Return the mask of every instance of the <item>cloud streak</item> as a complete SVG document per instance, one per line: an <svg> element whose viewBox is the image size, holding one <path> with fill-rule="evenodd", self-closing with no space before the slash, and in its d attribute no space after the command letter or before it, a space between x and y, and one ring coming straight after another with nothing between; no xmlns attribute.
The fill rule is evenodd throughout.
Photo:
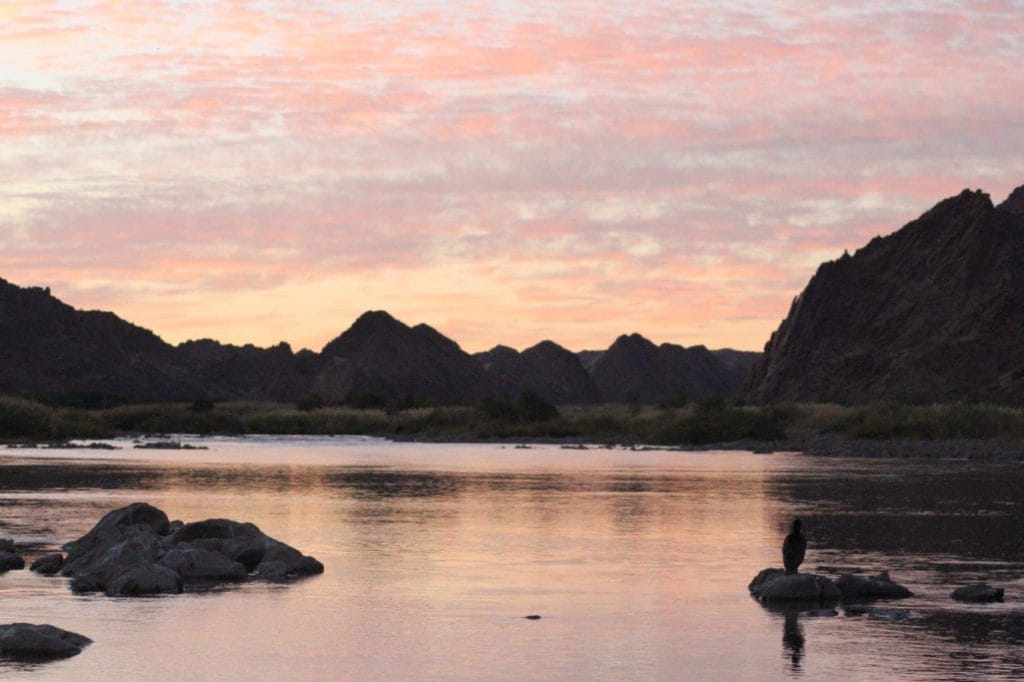
<svg viewBox="0 0 1024 682"><path fill-rule="evenodd" d="M107 307L176 341L195 336L319 347L364 309L386 307L411 321L426 320L474 350L502 342L523 347L548 336L575 348L605 346L614 334L636 330L661 340L759 349L817 264L911 219L942 197L978 185L1000 196L1024 182L1023 41L1016 27L1024 16L1024 1L777 3L640 2L617 8L582 0L559 3L380 3L123 1L0 3L0 205L0 277L45 286L80 307Z"/></svg>

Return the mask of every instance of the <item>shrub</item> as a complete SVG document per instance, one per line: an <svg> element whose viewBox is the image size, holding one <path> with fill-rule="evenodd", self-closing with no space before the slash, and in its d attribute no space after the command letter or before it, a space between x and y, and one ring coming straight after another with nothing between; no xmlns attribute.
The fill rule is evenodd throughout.
<svg viewBox="0 0 1024 682"><path fill-rule="evenodd" d="M1 398L0 403L0 435L7 437L13 437L42 438L50 436L55 418L53 410L33 401L15 398Z"/></svg>
<svg viewBox="0 0 1024 682"><path fill-rule="evenodd" d="M505 397L493 396L488 396L482 400L478 406L479 412L488 419L512 422L518 421L519 417L519 412L515 403Z"/></svg>
<svg viewBox="0 0 1024 682"><path fill-rule="evenodd" d="M193 413L204 413L212 411L215 406L215 401L210 399L195 399L190 408Z"/></svg>
<svg viewBox="0 0 1024 682"><path fill-rule="evenodd" d="M542 398L536 391L526 390L520 396L518 402L519 413L524 421L533 422L543 422L552 420L558 417L559 413L556 407Z"/></svg>
<svg viewBox="0 0 1024 682"><path fill-rule="evenodd" d="M305 412L311 412L324 407L326 403L318 393L312 393L296 401L296 409Z"/></svg>

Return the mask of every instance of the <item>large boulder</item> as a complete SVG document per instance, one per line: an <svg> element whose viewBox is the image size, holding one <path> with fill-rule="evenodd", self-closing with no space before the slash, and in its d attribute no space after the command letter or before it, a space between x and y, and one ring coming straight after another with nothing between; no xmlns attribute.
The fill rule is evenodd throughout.
<svg viewBox="0 0 1024 682"><path fill-rule="evenodd" d="M751 582L748 587L752 595L764 604L792 602L823 604L837 602L843 594L835 583L828 578L808 573L786 573L784 569L770 568L761 571Z"/></svg>
<svg viewBox="0 0 1024 682"><path fill-rule="evenodd" d="M159 564L175 572L186 583L204 583L239 582L246 579L248 571L244 565L230 559L218 552L198 547L174 547L160 558Z"/></svg>
<svg viewBox="0 0 1024 682"><path fill-rule="evenodd" d="M0 658L23 660L39 660L65 658L76 655L92 641L87 637L49 625L37 625L25 623L0 624Z"/></svg>
<svg viewBox="0 0 1024 682"><path fill-rule="evenodd" d="M1003 601L1004 595L1004 589L993 587L985 583L975 583L955 589L950 595L952 599L963 602L980 603L999 602Z"/></svg>
<svg viewBox="0 0 1024 682"><path fill-rule="evenodd" d="M905 587L892 581L887 572L884 571L876 576L869 577L853 574L844 574L838 579L837 584L842 593L845 600L899 598L914 596L912 592Z"/></svg>
<svg viewBox="0 0 1024 682"><path fill-rule="evenodd" d="M104 587L104 591L107 596L143 596L172 593L180 593L183 588L183 580L176 572L159 564L149 563L143 563L134 566L121 573Z"/></svg>
<svg viewBox="0 0 1024 682"><path fill-rule="evenodd" d="M30 566L31 571L44 575L53 575L59 572L63 565L64 557L61 553L50 553L36 559Z"/></svg>
<svg viewBox="0 0 1024 682"><path fill-rule="evenodd" d="M9 551L0 550L0 574L12 570L19 570L24 568L25 563L23 558Z"/></svg>
<svg viewBox="0 0 1024 682"><path fill-rule="evenodd" d="M253 523L242 523L226 519L211 519L204 521L187 524L171 536L169 540L172 545L216 549L231 561L240 563L249 571L254 571L257 578L276 581L323 573L323 565L313 558L304 555L296 549L265 534Z"/></svg>
<svg viewBox="0 0 1024 682"><path fill-rule="evenodd" d="M208 519L203 521L187 523L172 534L169 539L170 543L174 545L186 542L193 542L201 540L223 540L241 536L248 537L262 534L256 526L250 523L242 523L226 519Z"/></svg>
<svg viewBox="0 0 1024 682"><path fill-rule="evenodd" d="M139 526L109 528L95 535L106 539L106 544L98 542L92 545L87 552L70 552L61 571L62 575L73 577L72 588L75 592L105 591L122 574L141 565L153 565L167 550L165 539L155 534L147 528Z"/></svg>
<svg viewBox="0 0 1024 682"><path fill-rule="evenodd" d="M256 566L255 573L257 577L265 580L276 581L288 580L293 578L302 577L323 573L324 568L322 564L312 557L302 555L299 551L283 543L275 542L268 545L262 561Z"/></svg>
<svg viewBox="0 0 1024 682"><path fill-rule="evenodd" d="M169 524L167 515L162 511L146 503L135 503L109 512L85 535L75 541L67 543L62 547L68 554L69 561L81 553L87 552L96 546L107 544L111 537L117 537L122 530L129 527L139 527L155 535L163 535L168 532Z"/></svg>

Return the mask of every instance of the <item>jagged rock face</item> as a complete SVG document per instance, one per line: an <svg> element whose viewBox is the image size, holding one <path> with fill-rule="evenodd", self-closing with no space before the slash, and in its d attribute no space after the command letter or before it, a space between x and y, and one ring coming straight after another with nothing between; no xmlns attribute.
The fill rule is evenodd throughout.
<svg viewBox="0 0 1024 682"><path fill-rule="evenodd" d="M685 347L673 344L656 345L638 334L620 336L608 350L593 358L589 368L603 400L607 402L638 403L658 403L684 398L689 400L730 396L741 386L746 374L744 370L728 367L703 346Z"/></svg>
<svg viewBox="0 0 1024 682"><path fill-rule="evenodd" d="M468 402L496 393L496 389L479 363L451 340L425 324L409 327L382 311L372 311L363 314L348 330L325 346L321 354L323 367L315 382L315 391L326 398L336 400L362 396L376 396L384 399L409 398L439 403Z"/></svg>
<svg viewBox="0 0 1024 682"><path fill-rule="evenodd" d="M889 397L907 399L1018 398L1024 395L1024 346L1019 335L1024 326L1024 191L1021 187L1002 205L996 208L985 193L966 191L944 201L890 236L876 238L854 255L823 264L791 307L790 313L770 339L747 384L746 393L751 401L766 402L786 400L860 402Z"/></svg>
<svg viewBox="0 0 1024 682"><path fill-rule="evenodd" d="M506 346L497 346L489 351L474 356L482 365L501 393L514 398L525 391L533 391L550 403L563 405L582 404L593 404L600 401L600 396L593 380L575 354L551 341L544 341L520 353Z"/></svg>

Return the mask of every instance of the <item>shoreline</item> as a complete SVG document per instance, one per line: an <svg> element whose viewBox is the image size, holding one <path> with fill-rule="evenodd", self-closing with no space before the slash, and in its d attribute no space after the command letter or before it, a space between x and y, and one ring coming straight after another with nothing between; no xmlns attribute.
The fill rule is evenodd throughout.
<svg viewBox="0 0 1024 682"><path fill-rule="evenodd" d="M1024 407L992 404L940 403L924 405L890 402L853 406L818 403L790 403L754 406L707 401L675 406L652 406L616 404L553 407L542 414L514 412L496 414L483 405L441 406L388 410L330 406L309 410L286 403L230 402L207 404L172 403L127 405L97 410L49 406L29 400L0 397L0 445L13 448L79 441L76 446L117 437L141 438L170 434L240 437L255 434L309 436L351 435L384 438L397 442L540 444L672 449L681 451L744 450L760 453L794 451L816 456L1024 461Z"/></svg>
<svg viewBox="0 0 1024 682"><path fill-rule="evenodd" d="M31 440L0 440L0 450L21 451L66 449L103 451L115 449L162 450L189 450L206 449L176 442L180 438L216 438L243 439L251 437L324 437L366 436L396 443L453 444L483 444L502 445L523 449L541 445L557 446L561 449L585 451L619 449L636 451L692 452L731 451L766 455L780 453L789 453L819 458L946 460L973 462L1024 462L1024 442L997 438L973 439L848 439L832 434L816 434L805 442L756 440L747 439L699 444L661 444L644 442L626 437L605 438L565 437L508 437L436 436L379 434L335 434L213 433L209 434L187 433L160 434L132 433L105 439ZM102 441L123 439L132 442L132 447L118 448ZM153 446L161 442L169 442L167 447ZM148 440L149 444L139 444L139 440Z"/></svg>

